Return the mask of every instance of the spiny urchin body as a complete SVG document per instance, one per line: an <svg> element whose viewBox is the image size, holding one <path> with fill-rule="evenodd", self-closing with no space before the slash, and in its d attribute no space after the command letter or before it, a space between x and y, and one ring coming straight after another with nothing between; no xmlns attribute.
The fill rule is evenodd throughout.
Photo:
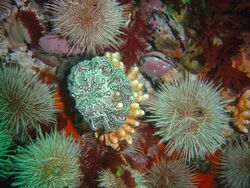
<svg viewBox="0 0 250 188"><path fill-rule="evenodd" d="M11 137L8 131L6 130L0 130L0 178L5 178L10 175L10 171L13 164L10 159L11 155L11 151L12 143Z"/></svg>
<svg viewBox="0 0 250 188"><path fill-rule="evenodd" d="M12 184L14 186L30 188L38 187L41 188L47 188L78 187L81 176L80 164L79 159L80 153L80 149L78 145L71 137L67 137L63 134L58 133L57 131L53 131L50 135L43 136L42 132L35 142L33 142L28 146L26 148L22 148L17 156L15 156L16 166L16 175Z"/></svg>
<svg viewBox="0 0 250 188"><path fill-rule="evenodd" d="M9 13L11 9L12 4L11 6L11 0L1 0L0 3L0 21L2 21Z"/></svg>
<svg viewBox="0 0 250 188"><path fill-rule="evenodd" d="M220 163L221 168L220 169L220 177L223 181L221 182L224 183L226 187L231 188L246 188L250 187L250 149L247 143L242 143L236 142L235 144L231 144L226 147L222 154L221 160Z"/></svg>
<svg viewBox="0 0 250 188"><path fill-rule="evenodd" d="M53 93L49 87L38 79L38 76L32 74L24 68L20 68L16 66L9 65L9 66L4 65L0 67L0 127L5 128L9 130L13 136L17 136L17 138L21 140L25 140L30 129L38 129L40 124L44 124L51 123L55 121L55 113L56 111L54 107Z"/></svg>
<svg viewBox="0 0 250 188"><path fill-rule="evenodd" d="M101 129L108 132L117 129L126 122L126 116L129 111L129 105L131 104L133 95L130 81L123 70L119 68L113 66L111 61L107 57L103 56L101 57L96 57L89 61L85 61L81 62L75 66L71 69L71 73L68 78L68 87L72 95L75 99L76 103L76 107L87 121L90 125L92 130L96 131Z"/></svg>
<svg viewBox="0 0 250 188"><path fill-rule="evenodd" d="M86 53L89 54L94 55L98 53L108 47L115 47L119 44L119 40L118 35L121 34L120 28L124 25L125 21L123 15L124 6L120 5L119 1L113 0L55 0L45 6L50 11L53 16L51 20L53 24L55 32L65 39L71 44L72 50L76 48L79 49L86 49Z"/></svg>
<svg viewBox="0 0 250 188"><path fill-rule="evenodd" d="M142 164L146 164L148 161L147 155L145 155L145 153L142 147L142 144L144 144L140 139L144 140L143 139L143 135L137 128L132 136L132 143L126 146L121 152L122 155L129 158L138 163Z"/></svg>
<svg viewBox="0 0 250 188"><path fill-rule="evenodd" d="M100 171L99 174L97 181L99 182L98 187L109 188L127 188L127 187L121 178L118 177L113 174L108 168L108 170L104 170L104 169Z"/></svg>
<svg viewBox="0 0 250 188"><path fill-rule="evenodd" d="M205 80L198 80L184 79L179 81L175 81L171 84L161 85L160 90L157 91L155 95L155 100L149 101L149 110L154 114L150 117L150 121L155 122L155 126L160 129L155 133L162 137L161 142L168 142L166 148L167 154L170 155L177 151L185 160L189 161L193 159L203 158L207 154L213 154L216 150L220 148L221 144L225 142L223 131L227 126L229 119L224 108L225 103L220 96L220 93L217 86L216 88L213 83Z"/></svg>
<svg viewBox="0 0 250 188"><path fill-rule="evenodd" d="M160 161L153 165L149 171L148 170L147 178L146 178L149 182L149 187L160 188L194 188L195 186L194 178L194 174L192 174L192 170L180 161L176 160L169 160L161 159Z"/></svg>

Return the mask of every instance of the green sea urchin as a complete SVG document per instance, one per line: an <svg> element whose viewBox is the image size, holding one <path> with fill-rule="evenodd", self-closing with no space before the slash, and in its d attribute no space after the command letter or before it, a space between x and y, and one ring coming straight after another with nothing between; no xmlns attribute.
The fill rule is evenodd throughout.
<svg viewBox="0 0 250 188"><path fill-rule="evenodd" d="M247 143L242 143L236 142L236 143L228 145L225 149L222 154L222 157L220 163L221 168L219 174L220 172L220 178L222 179L222 183L224 183L226 187L231 188L245 188L250 187L250 157L250 149Z"/></svg>
<svg viewBox="0 0 250 188"><path fill-rule="evenodd" d="M161 85L160 90L155 93L155 100L149 101L149 111L153 113L149 121L155 122L155 126L160 129L155 133L162 137L161 142L167 142L166 151L168 155L170 155L177 151L185 160L189 161L193 159L203 158L207 154L211 154L220 148L221 144L225 142L223 131L227 126L229 119L224 108L226 102L221 99L218 87L215 87L213 83L206 80L200 80L184 79L179 81L175 81L171 84L167 84Z"/></svg>
<svg viewBox="0 0 250 188"><path fill-rule="evenodd" d="M100 171L99 174L97 181L99 182L98 187L111 188L126 188L128 187L124 184L123 180L113 174L108 168L108 170L104 170L104 169Z"/></svg>
<svg viewBox="0 0 250 188"><path fill-rule="evenodd" d="M148 170L147 178L146 178L149 182L149 187L160 188L191 188L195 187L194 176L194 174L192 174L192 170L190 169L186 166L181 161L169 160L161 159L160 161L153 165L149 171Z"/></svg>
<svg viewBox="0 0 250 188"><path fill-rule="evenodd" d="M37 76L30 73L24 68L20 68L16 66L11 66L2 65L0 68L0 127L5 128L9 130L13 136L19 136L20 139L23 140L27 137L28 130L33 129L39 128L39 125L42 124L51 123L55 121L55 114L56 110L54 107L53 94L50 88L45 84L40 81Z"/></svg>
<svg viewBox="0 0 250 188"><path fill-rule="evenodd" d="M80 163L79 159L80 153L80 148L70 136L66 138L64 134L60 134L56 131L54 131L49 135L44 136L41 134L37 138L36 142L32 142L27 148L22 148L17 156L15 156L16 166L16 176L12 185L15 186L29 188L49 188L78 187L81 176Z"/></svg>
<svg viewBox="0 0 250 188"><path fill-rule="evenodd" d="M129 111L129 106L132 101L133 92L131 86L131 82L123 70L119 68L112 66L112 62L107 57L103 56L104 57L96 57L89 61L85 61L81 62L75 66L71 69L71 73L68 78L68 87L72 95L75 99L76 103L76 107L87 121L88 121L91 127L94 131L101 129L106 131L110 131L118 129L122 124L126 123L126 116Z"/></svg>
<svg viewBox="0 0 250 188"><path fill-rule="evenodd" d="M58 34L62 37L66 39L71 45L72 49L76 48L81 49L86 49L86 53L94 55L108 47L114 47L119 44L119 40L118 35L121 34L120 28L125 24L125 20L123 16L123 12L124 8L118 1L114 0L55 0L45 6L53 16L51 20L53 24L54 28L54 32Z"/></svg>
<svg viewBox="0 0 250 188"><path fill-rule="evenodd" d="M0 178L4 178L8 176L10 174L9 172L11 168L12 166L13 168L13 164L10 159L11 155L11 150L12 142L10 134L5 130L0 130Z"/></svg>

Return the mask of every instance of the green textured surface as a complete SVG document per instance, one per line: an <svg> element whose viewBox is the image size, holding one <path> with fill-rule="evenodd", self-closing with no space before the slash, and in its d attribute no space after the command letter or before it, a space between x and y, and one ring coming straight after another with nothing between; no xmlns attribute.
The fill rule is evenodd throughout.
<svg viewBox="0 0 250 188"><path fill-rule="evenodd" d="M115 130L119 128L121 124L124 124L129 110L128 107L132 101L133 91L132 93L131 83L124 71L119 68L112 67L112 63L107 57L103 57L96 57L89 61L85 61L81 62L72 68L71 72L68 78L68 87L71 93L74 98L76 103L76 107L90 125L91 129L95 131L101 129L107 131L111 131ZM119 109L115 107L119 103L123 103L123 108ZM113 97L116 92L120 92L120 97Z"/></svg>

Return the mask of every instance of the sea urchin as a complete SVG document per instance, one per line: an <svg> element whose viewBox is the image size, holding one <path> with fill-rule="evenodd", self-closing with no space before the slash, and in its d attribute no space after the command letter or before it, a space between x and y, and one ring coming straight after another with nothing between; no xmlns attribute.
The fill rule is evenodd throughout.
<svg viewBox="0 0 250 188"><path fill-rule="evenodd" d="M45 6L50 13L51 11L52 17L51 22L53 22L54 32L58 34L65 39L71 44L72 50L76 48L79 49L86 49L86 54L94 55L108 47L115 47L119 44L119 40L118 35L121 34L120 28L124 25L125 21L123 15L124 6L120 5L118 1L114 0L55 0Z"/></svg>
<svg viewBox="0 0 250 188"><path fill-rule="evenodd" d="M102 170L98 173L99 175L97 180L99 184L98 185L99 187L110 188L127 188L127 187L121 178L114 175L108 168L108 170L104 170L104 169Z"/></svg>
<svg viewBox="0 0 250 188"><path fill-rule="evenodd" d="M0 130L0 178L4 178L8 176L9 175L9 171L13 165L11 161L10 162L11 150L12 142L11 137L7 130Z"/></svg>
<svg viewBox="0 0 250 188"><path fill-rule="evenodd" d="M220 174L220 178L223 179L222 183L224 183L226 187L233 188L246 188L250 186L250 149L247 143L243 143L235 142L237 143L228 145L222 153L222 156L220 164L221 168Z"/></svg>
<svg viewBox="0 0 250 188"><path fill-rule="evenodd" d="M163 158L158 162L152 166L148 173L147 178L148 182L149 180L150 187L159 188L191 188L195 187L194 176L194 174L192 174L192 170L190 169L184 164L180 161L176 160L167 160Z"/></svg>
<svg viewBox="0 0 250 188"><path fill-rule="evenodd" d="M160 90L155 93L155 100L149 101L149 109L152 114L150 121L155 122L155 126L160 129L155 133L162 137L161 142L168 142L166 148L167 154L170 155L176 152L180 153L183 158L188 161L194 159L203 158L207 154L211 154L220 148L221 144L225 142L223 131L227 126L226 125L229 119L224 108L226 101L223 101L218 90L218 87L215 87L213 83L205 80L198 80L189 78L191 79L183 79L179 81L175 81L171 84L167 84L161 85Z"/></svg>
<svg viewBox="0 0 250 188"><path fill-rule="evenodd" d="M38 76L34 75L25 69L17 66L8 65L10 66L2 65L0 68L0 127L5 128L9 130L13 136L17 136L22 140L26 139L28 130L33 129L39 128L39 125L42 124L51 123L55 121L55 114L56 110L54 107L53 95L51 89L45 84L41 82L38 78Z"/></svg>
<svg viewBox="0 0 250 188"><path fill-rule="evenodd" d="M81 176L80 164L79 160L80 152L80 148L71 137L67 137L63 134L58 133L57 131L53 131L50 135L43 136L41 132L40 137L37 138L36 142L32 142L27 148L22 148L17 156L15 156L16 166L16 176L12 185L14 186L30 188L38 187L41 188L50 188L77 187Z"/></svg>

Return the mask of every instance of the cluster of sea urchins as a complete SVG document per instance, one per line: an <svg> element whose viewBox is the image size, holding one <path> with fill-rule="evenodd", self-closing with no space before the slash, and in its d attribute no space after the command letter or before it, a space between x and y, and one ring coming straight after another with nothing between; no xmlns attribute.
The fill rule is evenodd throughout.
<svg viewBox="0 0 250 188"><path fill-rule="evenodd" d="M229 116L225 108L226 102L221 96L219 87L212 82L205 79L182 78L182 73L178 73L176 80L169 76L172 70L172 76L178 72L173 66L163 77L167 83L162 83L147 104L149 114L147 127L153 125L151 135L157 138L152 148L143 148L142 145L149 145L149 136L138 131L133 135L140 123L139 119L146 113L141 108L141 103L148 99L144 85L138 81L139 69L136 65L126 72L120 53L103 52L119 47L122 41L120 36L124 34L122 29L126 24L126 10L128 6L122 4L127 1L109 0L50 0L43 4L49 19L47 28L40 25L36 8L43 1L32 1L34 8L27 0L20 1L0 0L0 42L6 39L7 43L21 38L23 45L35 52L40 50L34 49L43 35L43 29L47 30L49 36L55 36L54 41L60 41L68 47L63 54L72 55L74 51L83 52L86 59L78 61L83 55L71 59L73 65L67 78L68 89L75 100L75 106L89 126L95 133L95 137L116 150L122 149L121 153L113 151L109 153L117 155L127 166L118 166L116 173L107 168L97 172L102 168L95 169L96 179L92 180L100 187L127 188L129 183L124 180L121 174L129 173L135 187L147 188L182 187L193 188L196 184L195 177L192 169L185 164L205 158L207 154L213 154L226 143L224 133L229 121ZM56 111L53 89L41 81L36 71L30 70L16 64L3 62L0 69L0 178L7 178L13 174L12 187L25 187L29 188L38 187L50 188L77 187L84 186L81 159L84 151L73 138L64 132L59 132L57 128L50 130L50 134L43 133L43 125L54 125L56 121ZM223 149L219 164L220 168L219 177L226 187L244 188L249 187L250 159L249 144L234 142ZM249 91L241 96L233 112L235 125L246 134L249 117L249 105L241 101L249 102ZM140 25L131 29L146 34L146 22L143 23L144 15L138 16L141 10L136 8L130 12L132 21L130 27ZM185 52L180 59L184 66L194 72L190 67L193 62L189 61L186 56L189 52ZM147 164L148 169L135 170L129 164L131 158L133 163ZM156 42L163 41L160 33L155 41L155 47L169 54L164 45L158 46ZM51 55L51 60L64 58L41 52L46 58ZM161 158L161 146L165 146L167 156ZM24 144L15 151L14 142ZM171 40L175 47L181 48L178 42ZM134 45L143 46L147 50L147 45L140 43ZM199 56L203 50L194 49ZM147 79L141 78L144 83L150 84ZM169 28L169 32L172 36L174 32ZM150 68L149 73L157 71ZM158 144L159 138L164 145ZM71 61L70 56L64 59ZM148 58L151 62L156 58ZM162 68L168 69L163 63ZM12 10L13 16L8 16ZM102 153L110 150L106 148ZM135 41L128 39L129 43ZM163 26L156 27L160 30ZM9 24L9 28L3 25ZM157 82L151 84L156 86ZM76 122L80 124L86 122ZM140 34L131 32L135 35Z"/></svg>

